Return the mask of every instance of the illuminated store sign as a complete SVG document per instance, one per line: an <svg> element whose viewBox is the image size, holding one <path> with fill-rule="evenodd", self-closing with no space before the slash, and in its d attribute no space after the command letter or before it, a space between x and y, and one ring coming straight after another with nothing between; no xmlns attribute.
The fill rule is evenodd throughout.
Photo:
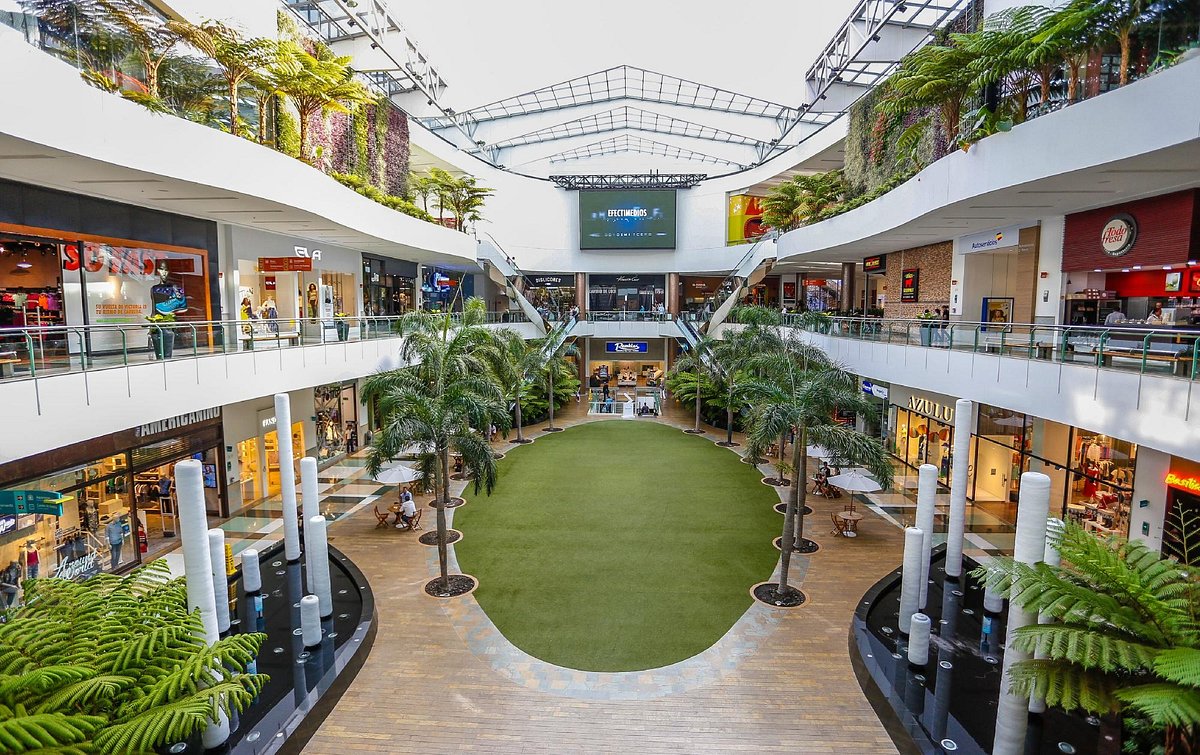
<svg viewBox="0 0 1200 755"><path fill-rule="evenodd" d="M948 423L953 423L955 410L954 408L937 402L931 399L910 395L908 405L910 410L934 419Z"/></svg>
<svg viewBox="0 0 1200 755"><path fill-rule="evenodd" d="M1167 474L1165 480L1165 484L1169 486L1179 488L1193 492L1200 492L1200 478L1193 476L1182 476L1172 472Z"/></svg>

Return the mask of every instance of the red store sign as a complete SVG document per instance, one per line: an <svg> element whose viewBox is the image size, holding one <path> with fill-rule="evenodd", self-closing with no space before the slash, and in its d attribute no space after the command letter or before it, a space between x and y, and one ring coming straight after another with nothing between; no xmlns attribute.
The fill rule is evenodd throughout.
<svg viewBox="0 0 1200 755"><path fill-rule="evenodd" d="M1193 189L1066 216L1062 270L1066 272L1146 266L1181 265L1200 256L1200 192Z"/></svg>

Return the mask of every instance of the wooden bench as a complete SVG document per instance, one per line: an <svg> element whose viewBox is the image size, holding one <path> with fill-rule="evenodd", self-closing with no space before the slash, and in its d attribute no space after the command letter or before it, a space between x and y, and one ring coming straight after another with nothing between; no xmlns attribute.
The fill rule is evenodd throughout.
<svg viewBox="0 0 1200 755"><path fill-rule="evenodd" d="M252 334L240 333L238 337L240 341L244 343L248 349L253 349L255 343L262 342L266 342L287 341L289 346L294 346L299 344L301 335L298 331L283 331L276 333L254 333Z"/></svg>
<svg viewBox="0 0 1200 755"><path fill-rule="evenodd" d="M1185 350L1159 349L1146 349L1144 355L1141 347L1135 348L1122 347L1114 348L1106 347L1101 353L1101 366L1112 367L1114 359L1122 359L1140 361L1144 358L1146 362L1151 362L1167 364L1171 369L1173 375L1180 376L1189 376L1192 363L1192 356Z"/></svg>

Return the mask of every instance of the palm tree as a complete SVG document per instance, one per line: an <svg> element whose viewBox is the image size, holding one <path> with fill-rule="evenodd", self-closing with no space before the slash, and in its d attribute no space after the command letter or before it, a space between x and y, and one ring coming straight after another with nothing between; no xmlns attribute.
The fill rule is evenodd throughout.
<svg viewBox="0 0 1200 755"><path fill-rule="evenodd" d="M894 115L904 115L914 110L929 107L936 108L945 134L951 141L958 134L961 117L965 103L977 91L972 65L977 56L968 45L960 44L949 45L931 44L917 50L904 58L899 67L886 82L887 91L876 107L883 112Z"/></svg>
<svg viewBox="0 0 1200 755"><path fill-rule="evenodd" d="M238 114L240 86L275 62L279 45L278 41L264 38L245 38L240 31L219 21L207 21L198 25L185 21L172 21L167 24L188 43L215 61L221 68L227 89L229 125L229 132L240 136L243 132Z"/></svg>
<svg viewBox="0 0 1200 755"><path fill-rule="evenodd" d="M1061 57L1053 50L1046 48L1039 49L1030 44L1052 13L1050 9L1041 6L1025 5L1007 9L988 17L979 33L953 35L954 42L966 48L976 56L970 64L977 88L981 89L1001 81L1006 81L1013 93L1017 122L1025 121L1027 115L1028 91L1035 77L1040 84L1040 104L1048 103L1054 73L1061 62Z"/></svg>
<svg viewBox="0 0 1200 755"><path fill-rule="evenodd" d="M1029 56L1036 58L1051 58L1057 55L1064 64L1067 81L1067 103L1075 101L1084 70L1091 51L1099 45L1101 32L1097 25L1098 5L1089 0L1085 2L1073 2L1051 14L1037 31L1025 44Z"/></svg>
<svg viewBox="0 0 1200 755"><path fill-rule="evenodd" d="M396 329L403 340L400 356L409 367L373 375L366 380L363 397L368 401L378 400L381 428L368 455L368 472L376 476L385 464L413 444L427 450L420 457L425 480L434 479L441 596L449 595L446 507L450 504L450 455L457 454L463 458L464 472L473 478L476 493L482 488L490 495L496 483L496 461L483 431L493 424L506 432L511 426L505 398L491 370L487 356L494 347L492 333L483 326L487 307L481 298L469 299L460 316L412 311L402 317Z"/></svg>
<svg viewBox="0 0 1200 755"><path fill-rule="evenodd" d="M503 329L494 334L496 340L488 353L489 362L503 392L506 401L511 401L515 411L516 443L521 444L528 442L523 435L522 408L522 399L530 384L530 376L540 369L543 363L540 346L535 342L529 341L514 331Z"/></svg>
<svg viewBox="0 0 1200 755"><path fill-rule="evenodd" d="M424 175L414 173L410 175L408 184L411 195L415 197L420 197L422 207L427 214L429 211L429 198L438 196L436 179L427 171Z"/></svg>
<svg viewBox="0 0 1200 755"><path fill-rule="evenodd" d="M494 189L479 186L476 178L468 175L458 177L441 168L429 168L428 175L433 184L432 191L438 198L440 208L450 210L455 217L455 229L465 232L467 222L482 219L481 211L487 197L494 193Z"/></svg>
<svg viewBox="0 0 1200 755"><path fill-rule="evenodd" d="M708 362L712 359L713 350L717 343L716 339L706 335L700 335L699 340L676 363L673 370L677 376L686 373L692 373L696 385L695 396L695 422L692 434L703 434L702 424L702 393L701 386L706 380L705 374Z"/></svg>
<svg viewBox="0 0 1200 755"><path fill-rule="evenodd" d="M780 231L785 231L797 226L814 222L822 211L841 201L846 189L841 170L808 175L799 175L772 188L763 202L765 224Z"/></svg>
<svg viewBox="0 0 1200 755"><path fill-rule="evenodd" d="M313 55L295 42L285 41L280 44L280 54L267 72L275 92L287 96L296 108L299 118L299 136L300 158L308 162L313 162L308 153L309 127L310 120L329 111L350 113L358 106L373 101L373 97L363 85L354 79L349 56L336 56L324 46L317 46Z"/></svg>
<svg viewBox="0 0 1200 755"><path fill-rule="evenodd" d="M160 67L159 82L161 101L172 111L189 120L206 125L213 125L215 119L216 95L222 90L220 77L213 76L209 67L204 61L193 57L172 56L165 59Z"/></svg>
<svg viewBox="0 0 1200 755"><path fill-rule="evenodd" d="M804 539L804 509L808 474L806 449L809 443L820 444L838 457L865 467L884 488L890 485L893 471L888 456L880 442L834 420L836 411L871 414L875 410L859 390L857 379L835 364L821 350L789 341L782 350L760 353L749 365L765 376L754 383L755 408L750 413L748 438L752 447L763 448L785 433L795 432L791 464L792 476L781 543L782 557L781 579L776 592L782 597L790 594L787 582L791 551L812 552L815 544Z"/></svg>
<svg viewBox="0 0 1200 755"><path fill-rule="evenodd" d="M100 23L128 37L144 73L144 83L146 96L155 99L160 99L159 82L159 68L181 39L179 33L149 11L137 0L93 0Z"/></svg>
<svg viewBox="0 0 1200 755"><path fill-rule="evenodd" d="M1051 619L1050 623L1029 625L1017 630L1013 642L1017 650L1037 654L1037 659L1018 662L1011 670L1012 693L1023 696L1037 694L1050 705L1104 715L1116 712L1145 720L1162 735L1167 755L1194 753L1200 745L1200 569L1167 558L1135 540L1101 539L1070 522L1056 541L1063 565L1055 567L1042 563L1031 566L999 557L974 572L992 590L1011 595L1013 603L1024 610Z"/></svg>
<svg viewBox="0 0 1200 755"><path fill-rule="evenodd" d="M554 425L555 403L554 386L557 381L556 377L563 369L569 365L568 358L577 358L580 352L575 344L565 340L557 346L553 345L554 332L545 339L536 342L541 348L542 371L547 385L549 401L549 423L546 431L557 431Z"/></svg>

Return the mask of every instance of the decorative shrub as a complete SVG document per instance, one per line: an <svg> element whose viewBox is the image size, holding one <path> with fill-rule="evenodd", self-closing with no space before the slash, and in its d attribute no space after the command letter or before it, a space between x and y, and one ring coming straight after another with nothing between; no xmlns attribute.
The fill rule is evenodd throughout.
<svg viewBox="0 0 1200 755"><path fill-rule="evenodd" d="M356 174L336 173L330 173L331 177L360 194L378 203L400 212L428 222L438 223L431 215L405 198L387 194L366 181Z"/></svg>

